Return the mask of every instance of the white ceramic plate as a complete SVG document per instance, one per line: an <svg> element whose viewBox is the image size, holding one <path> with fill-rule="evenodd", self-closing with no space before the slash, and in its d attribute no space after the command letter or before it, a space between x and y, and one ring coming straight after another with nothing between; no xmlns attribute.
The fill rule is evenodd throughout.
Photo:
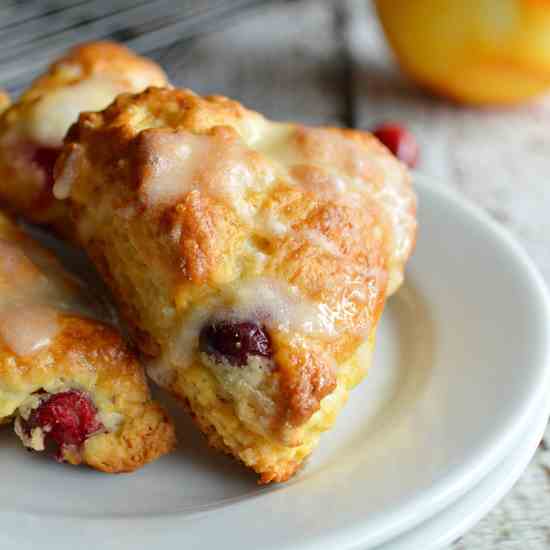
<svg viewBox="0 0 550 550"><path fill-rule="evenodd" d="M521 434L511 454L507 457L476 486L455 502L438 514L406 533L376 548L376 550L438 550L453 542L479 521L484 516L500 501L512 487L527 467L538 447L547 425L550 407L550 401L547 396L533 418L525 433Z"/></svg>
<svg viewBox="0 0 550 550"><path fill-rule="evenodd" d="M27 549L39 547L60 550L100 542L103 549L186 548L338 549L369 548L387 541L437 513L475 485L510 452L511 447L528 424L549 380L550 351L547 336L550 331L550 307L544 284L526 256L504 231L479 212L448 193L421 181L417 185L420 201L420 231L418 247L409 270L407 285L390 302L379 330L378 349L370 376L354 393L346 410L305 469L288 484L263 488L255 486L254 477L229 460L209 452L183 418L179 421L182 444L177 452L133 475L111 477L83 469L72 469L23 452L8 431L1 434L0 481L4 497L0 503L0 548Z"/></svg>

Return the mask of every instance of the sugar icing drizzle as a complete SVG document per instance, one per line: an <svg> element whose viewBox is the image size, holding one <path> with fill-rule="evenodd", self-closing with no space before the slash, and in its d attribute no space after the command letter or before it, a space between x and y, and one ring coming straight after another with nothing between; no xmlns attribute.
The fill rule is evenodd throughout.
<svg viewBox="0 0 550 550"><path fill-rule="evenodd" d="M181 198L194 189L199 189L203 192L222 201L235 210L244 221L250 223L256 211L255 206L247 199L248 192L262 183L262 178L255 177L251 168L254 153L244 146L237 137L220 134L212 135L199 135L183 130L174 131L150 130L141 135L141 156L145 171L141 193L144 200L150 205L167 205ZM269 178L263 182L268 186Z"/></svg>
<svg viewBox="0 0 550 550"><path fill-rule="evenodd" d="M80 113L84 111L97 111L106 108L116 96L125 91L125 86L108 78L96 76L81 81L74 84L61 87L45 95L39 100L30 114L26 129L28 137L41 144L53 147L61 146L64 137L70 125L76 121Z"/></svg>
<svg viewBox="0 0 550 550"><path fill-rule="evenodd" d="M91 298L87 296L80 282L64 271L53 255L29 239L14 241L0 238L0 337L8 347L18 355L23 356L31 355L50 344L59 332L59 313L66 313L95 318L103 316L102 307Z"/></svg>

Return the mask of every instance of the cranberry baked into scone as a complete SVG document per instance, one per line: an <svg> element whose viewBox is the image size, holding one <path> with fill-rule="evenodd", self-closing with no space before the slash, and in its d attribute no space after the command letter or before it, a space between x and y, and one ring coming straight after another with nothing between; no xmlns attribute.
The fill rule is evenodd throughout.
<svg viewBox="0 0 550 550"><path fill-rule="evenodd" d="M11 106L0 118L0 204L18 214L22 214L33 222L52 224L61 230L65 229L64 210L53 199L51 192L53 167L66 132L71 124L76 121L80 112L105 109L118 94L125 92L139 92L152 85L163 86L168 82L161 68L151 61L136 55L123 46L108 42L94 42L75 47L63 57L51 65L46 74L38 78L16 103Z"/></svg>
<svg viewBox="0 0 550 550"><path fill-rule="evenodd" d="M13 421L16 432L26 447L40 452L49 446L56 449L58 459L74 464L82 463L106 472L125 472L132 471L170 451L175 444L174 427L160 406L152 401L142 367L113 328L99 321L106 313L100 302L87 292L80 282L65 271L51 253L24 234L6 217L0 213L0 421Z"/></svg>
<svg viewBox="0 0 550 550"><path fill-rule="evenodd" d="M260 482L287 480L316 445L321 433L332 425L350 390L364 375L376 328L386 297L402 281L404 265L414 244L416 202L406 169L370 133L274 123L224 97L202 98L186 90L150 89L139 95L122 95L102 113L84 113L70 130L56 168L55 195L70 202L77 236L110 286L141 350L154 358L147 371L156 382L182 399L213 446L230 453L260 474Z"/></svg>

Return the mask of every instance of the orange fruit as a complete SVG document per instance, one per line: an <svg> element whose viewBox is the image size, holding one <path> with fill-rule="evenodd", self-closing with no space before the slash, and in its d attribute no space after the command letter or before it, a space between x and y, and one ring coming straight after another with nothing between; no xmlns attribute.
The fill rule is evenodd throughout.
<svg viewBox="0 0 550 550"><path fill-rule="evenodd" d="M521 102L541 94L550 88L550 0L413 0L409 1L375 0L380 20L387 38L403 70L419 84L435 93L461 102L482 105L503 105Z"/></svg>

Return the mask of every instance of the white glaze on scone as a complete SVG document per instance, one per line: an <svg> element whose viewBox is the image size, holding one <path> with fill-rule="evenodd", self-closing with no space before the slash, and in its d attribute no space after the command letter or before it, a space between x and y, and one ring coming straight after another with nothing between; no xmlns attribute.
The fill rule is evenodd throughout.
<svg viewBox="0 0 550 550"><path fill-rule="evenodd" d="M73 314L82 317L100 319L107 322L112 320L109 310L104 307L102 301L94 298L94 294L85 290L81 282L66 272L51 253L28 238L19 242L0 238L0 338L17 354L21 356L29 355L48 345L59 331L58 313Z"/></svg>
<svg viewBox="0 0 550 550"><path fill-rule="evenodd" d="M38 100L28 118L24 121L27 137L37 143L52 147L60 147L68 129L82 111L94 111L103 109L109 105L118 94L128 91L123 84L103 76L95 76L84 80L80 81L55 90Z"/></svg>

